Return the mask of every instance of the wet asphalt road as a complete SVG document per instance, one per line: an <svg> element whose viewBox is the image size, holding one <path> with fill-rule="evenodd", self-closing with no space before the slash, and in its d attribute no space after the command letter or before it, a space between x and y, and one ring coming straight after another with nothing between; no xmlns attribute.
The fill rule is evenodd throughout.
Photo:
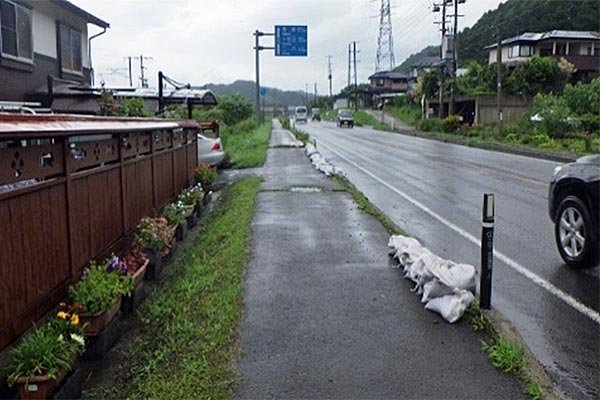
<svg viewBox="0 0 600 400"><path fill-rule="evenodd" d="M547 214L547 184L557 163L454 145L366 128L337 128L333 123L323 122L297 126L317 140L318 149L333 164L342 168L352 182L400 227L441 256L479 266L480 249L472 240L481 236L481 206L483 193L494 193L496 198L496 254L494 272L493 305L512 321L530 348L545 367L559 389L569 397L596 399L600 397L600 284L598 267L580 271L570 269L563 264L554 243L553 226ZM562 299L551 291L556 289L565 294ZM545 282L536 284L537 276Z"/></svg>
<svg viewBox="0 0 600 400"><path fill-rule="evenodd" d="M515 378L492 367L481 348L478 336L474 335L466 322L447 324L437 315L423 309L418 296L411 292L412 283L406 280L398 270L391 268L387 250L388 233L378 221L360 210L350 195L331 179L315 170L301 149L270 148L264 168L260 172L263 180L252 225L252 250L244 281L245 299L240 341L241 355L237 365L240 378L234 397L241 399L388 399L393 398L416 399L525 399L521 385ZM284 137L274 129L270 146L278 146Z"/></svg>

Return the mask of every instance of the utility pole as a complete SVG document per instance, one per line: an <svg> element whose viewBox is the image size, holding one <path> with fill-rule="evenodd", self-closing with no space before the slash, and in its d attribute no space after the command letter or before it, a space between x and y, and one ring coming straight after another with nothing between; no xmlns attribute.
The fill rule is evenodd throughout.
<svg viewBox="0 0 600 400"><path fill-rule="evenodd" d="M142 55L139 56L140 64L140 75L141 87L144 88L148 88L148 82L146 78L145 77L145 70L147 69L144 65L144 60L152 60L152 57L146 57Z"/></svg>
<svg viewBox="0 0 600 400"><path fill-rule="evenodd" d="M132 57L130 56L127 57L128 61L128 68L129 86L132 87L133 87L132 73Z"/></svg>
<svg viewBox="0 0 600 400"><path fill-rule="evenodd" d="M458 4L465 3L466 0L454 0L454 19L452 47L452 72L451 91L451 95L449 105L449 113L450 115L455 113L455 98L456 92L457 70L457 52L458 18L459 18L458 11Z"/></svg>
<svg viewBox="0 0 600 400"><path fill-rule="evenodd" d="M440 5L434 5L434 12L439 11L439 6L441 5L442 13L441 26L442 37L441 56L441 60L445 60L444 49L444 44L446 33L446 0L442 0ZM443 95L444 87L444 64L440 68L439 96L439 105L438 116L441 120L444 116L444 105L443 101L444 97Z"/></svg>
<svg viewBox="0 0 600 400"><path fill-rule="evenodd" d="M332 56L330 55L326 57L328 58L328 72L329 90L329 96L331 99L332 95L332 64L331 59L332 61Z"/></svg>
<svg viewBox="0 0 600 400"><path fill-rule="evenodd" d="M354 105L355 111L358 111L358 94L357 75L357 63L356 52L357 54L356 45L357 41L353 41L353 55L354 75Z"/></svg>
<svg viewBox="0 0 600 400"><path fill-rule="evenodd" d="M265 36L275 36L275 33L267 33L256 30L253 34L255 37L255 74L255 105L257 122L260 124L262 121L260 101L260 72L259 59L260 51L265 50L273 50L276 48L272 46L260 46L260 37Z"/></svg>
<svg viewBox="0 0 600 400"><path fill-rule="evenodd" d="M395 63L393 42L392 25L390 0L381 0L379 34L377 43L378 47L377 49L375 71L380 71L386 69L387 67L386 61L389 61L389 71L393 69Z"/></svg>
<svg viewBox="0 0 600 400"><path fill-rule="evenodd" d="M350 43L348 46L348 74L347 87L350 88L351 84L351 52L352 54L351 48L352 44Z"/></svg>
<svg viewBox="0 0 600 400"><path fill-rule="evenodd" d="M498 29L497 36L497 104L498 122L499 134L502 135L503 127L503 121L502 98L502 43L500 32Z"/></svg>
<svg viewBox="0 0 600 400"><path fill-rule="evenodd" d="M317 83L314 83L314 101L316 104L318 96Z"/></svg>

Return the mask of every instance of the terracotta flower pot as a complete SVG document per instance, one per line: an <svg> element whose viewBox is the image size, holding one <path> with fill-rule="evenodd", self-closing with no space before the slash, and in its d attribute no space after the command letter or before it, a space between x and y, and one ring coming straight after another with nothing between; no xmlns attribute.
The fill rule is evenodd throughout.
<svg viewBox="0 0 600 400"><path fill-rule="evenodd" d="M146 260L144 264L135 272L131 275L132 279L133 286L136 287L143 281L149 263L149 259L146 258Z"/></svg>
<svg viewBox="0 0 600 400"><path fill-rule="evenodd" d="M69 371L69 369L63 369L57 374L56 378L52 379L47 375L37 375L32 378L21 377L17 378L16 382L19 398L29 400L48 399L56 390L62 382ZM73 353L71 357L72 359L71 366L76 364L78 357L78 353Z"/></svg>
<svg viewBox="0 0 600 400"><path fill-rule="evenodd" d="M88 323L84 330L85 336L96 336L102 332L105 328L115 317L120 309L121 301L121 296L118 296L108 308L99 312L93 314L85 313L80 314L80 319L81 323Z"/></svg>

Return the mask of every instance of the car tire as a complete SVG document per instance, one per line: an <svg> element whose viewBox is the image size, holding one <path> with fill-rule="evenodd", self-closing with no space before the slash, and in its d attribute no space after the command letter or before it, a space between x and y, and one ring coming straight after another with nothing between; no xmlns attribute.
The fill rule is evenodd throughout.
<svg viewBox="0 0 600 400"><path fill-rule="evenodd" d="M555 238L558 249L561 256L567 265L573 268L587 268L597 265L599 258L598 232L596 232L590 212L584 202L576 196L566 196L560 203L557 209L555 220Z"/></svg>

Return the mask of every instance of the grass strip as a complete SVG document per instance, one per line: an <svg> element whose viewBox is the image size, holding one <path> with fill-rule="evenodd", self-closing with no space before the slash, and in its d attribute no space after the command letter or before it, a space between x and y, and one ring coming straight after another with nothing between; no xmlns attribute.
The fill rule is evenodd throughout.
<svg viewBox="0 0 600 400"><path fill-rule="evenodd" d="M229 160L234 168L244 168L261 167L265 164L271 129L271 120L257 127L253 127L249 130L242 130L236 127L224 131L221 136L223 141L224 148L228 155Z"/></svg>
<svg viewBox="0 0 600 400"><path fill-rule="evenodd" d="M465 313L465 317L474 331L483 335L482 343L485 351L493 366L503 371L514 375L523 382L525 387L524 392L528 395L531 400L540 400L545 398L544 393L540 385L530 371L532 369L528 364L525 348L516 341L510 339L504 335L498 333L493 324L485 313L480 307L479 300L475 299L469 306Z"/></svg>
<svg viewBox="0 0 600 400"><path fill-rule="evenodd" d="M261 182L259 178L246 178L226 188L203 228L197 241L175 273L144 305L139 314L142 326L140 335L136 337L126 367L120 372L123 376L122 382L114 393L116 398L145 399L187 399L230 398L236 380L235 363L237 352L236 341L243 297L242 280L249 251L250 225L254 212L257 193Z"/></svg>
<svg viewBox="0 0 600 400"><path fill-rule="evenodd" d="M389 131L390 127L385 123L364 111L362 110L358 110L353 113L354 122L355 126L371 126L373 129L385 131Z"/></svg>
<svg viewBox="0 0 600 400"><path fill-rule="evenodd" d="M374 217L378 220L391 235L399 235L408 236L404 231L399 228L380 210L355 186L345 177L341 175L333 175L333 179L341 185L344 189L347 192L351 195L358 206L361 210Z"/></svg>

